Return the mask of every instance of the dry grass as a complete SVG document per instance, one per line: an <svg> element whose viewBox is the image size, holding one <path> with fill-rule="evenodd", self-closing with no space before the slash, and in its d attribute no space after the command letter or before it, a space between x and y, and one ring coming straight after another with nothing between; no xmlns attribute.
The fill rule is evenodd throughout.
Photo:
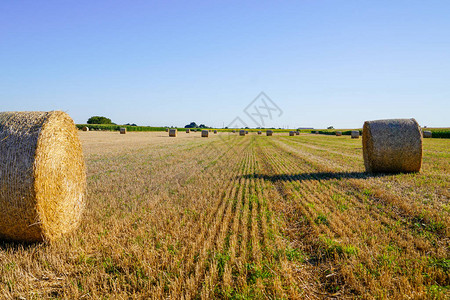
<svg viewBox="0 0 450 300"><path fill-rule="evenodd" d="M293 138L281 135L270 137L253 135L246 139L220 133L205 140L198 135L182 135L175 139L169 138L166 133L128 133L124 136L100 132L80 132L88 167L88 206L80 230L51 244L23 245L4 243L0 245L0 294L7 298L23 297L33 299L53 297L77 299L117 298L121 299L146 298L201 299L222 298L243 299L256 298L285 299L338 297L343 298L445 298L449 291L449 228L450 219L449 196L449 140L424 140L424 160L422 173L372 176L365 174L360 140L340 139L319 135L302 135Z"/></svg>

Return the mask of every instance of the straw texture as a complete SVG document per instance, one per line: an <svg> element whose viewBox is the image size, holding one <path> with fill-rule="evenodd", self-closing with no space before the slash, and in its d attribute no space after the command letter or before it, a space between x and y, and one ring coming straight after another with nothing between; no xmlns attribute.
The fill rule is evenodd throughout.
<svg viewBox="0 0 450 300"><path fill-rule="evenodd" d="M366 171L371 172L384 172L388 173L395 172L419 172L422 164L422 137L420 127L415 119L389 119L385 120L367 121L364 123L362 140L363 144L363 154Z"/></svg>
<svg viewBox="0 0 450 300"><path fill-rule="evenodd" d="M84 198L86 186L86 179L85 166L77 129L72 120L66 113L59 111L50 112L0 112L0 239L33 242L48 240L53 240L73 230L78 226L84 206Z"/></svg>
<svg viewBox="0 0 450 300"><path fill-rule="evenodd" d="M354 139L358 139L359 137L359 131L351 131L351 138Z"/></svg>
<svg viewBox="0 0 450 300"><path fill-rule="evenodd" d="M202 130L201 135L201 137L208 137L209 133L209 131L207 130Z"/></svg>
<svg viewBox="0 0 450 300"><path fill-rule="evenodd" d="M170 129L169 132L169 136L172 137L176 137L177 135L177 129Z"/></svg>
<svg viewBox="0 0 450 300"><path fill-rule="evenodd" d="M432 132L430 131L423 131L423 138L432 138Z"/></svg>

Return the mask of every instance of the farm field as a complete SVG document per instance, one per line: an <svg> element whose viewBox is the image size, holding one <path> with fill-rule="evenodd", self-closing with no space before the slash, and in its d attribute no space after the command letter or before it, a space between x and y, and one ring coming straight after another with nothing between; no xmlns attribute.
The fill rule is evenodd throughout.
<svg viewBox="0 0 450 300"><path fill-rule="evenodd" d="M421 174L370 175L364 172L361 139L322 135L302 134L292 137L279 133L271 137L252 133L243 137L229 133L210 134L210 138L201 138L199 133L178 132L178 138L170 138L166 132L133 132L122 135L116 132L80 132L87 167L88 183L87 207L80 228L72 234L50 244L32 244L0 243L0 297L33 299L52 298L93 299L103 298L126 299L142 298L199 299L225 298L236 299L267 299L376 298L444 299L450 297L450 139L424 139L424 156Z"/></svg>

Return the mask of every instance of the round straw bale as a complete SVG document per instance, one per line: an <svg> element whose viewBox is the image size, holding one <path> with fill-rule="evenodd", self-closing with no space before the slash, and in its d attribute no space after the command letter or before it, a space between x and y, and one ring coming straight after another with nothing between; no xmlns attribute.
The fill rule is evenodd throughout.
<svg viewBox="0 0 450 300"><path fill-rule="evenodd" d="M190 128L186 129L186 133L190 133L190 129L188 129Z"/></svg>
<svg viewBox="0 0 450 300"><path fill-rule="evenodd" d="M273 131L271 130L267 130L266 132L266 136L272 136L273 135Z"/></svg>
<svg viewBox="0 0 450 300"><path fill-rule="evenodd" d="M177 135L177 129L170 129L169 132L169 136L172 137L176 137Z"/></svg>
<svg viewBox="0 0 450 300"><path fill-rule="evenodd" d="M422 164L422 137L419 125L415 119L388 119L384 120L367 121L364 123L362 140L363 146L363 154L366 171L371 172L419 172Z"/></svg>
<svg viewBox="0 0 450 300"><path fill-rule="evenodd" d="M298 135L301 133L299 131L295 131L295 134Z"/></svg>
<svg viewBox="0 0 450 300"><path fill-rule="evenodd" d="M77 129L73 121L66 113L59 111L50 112L0 112L0 239L30 242L37 242L45 240L53 240L73 230L78 226L84 206L84 198L86 186L85 165Z"/></svg>
<svg viewBox="0 0 450 300"><path fill-rule="evenodd" d="M430 131L423 131L423 137L426 138L432 138L432 132Z"/></svg>
<svg viewBox="0 0 450 300"><path fill-rule="evenodd" d="M295 132L294 131L290 131L289 134L289 136L294 136L295 134Z"/></svg>
<svg viewBox="0 0 450 300"><path fill-rule="evenodd" d="M209 133L209 131L207 130L202 130L201 135L201 137L208 137Z"/></svg>
<svg viewBox="0 0 450 300"><path fill-rule="evenodd" d="M340 131L336 131L335 135L336 133L336 136L342 136L342 132Z"/></svg>
<svg viewBox="0 0 450 300"><path fill-rule="evenodd" d="M126 128L122 127L121 129L120 127L120 134L126 134L127 131Z"/></svg>
<svg viewBox="0 0 450 300"><path fill-rule="evenodd" d="M315 131L315 134L319 134L319 131Z"/></svg>
<svg viewBox="0 0 450 300"><path fill-rule="evenodd" d="M359 137L359 131L353 130L351 132L351 138L354 139L358 139Z"/></svg>
<svg viewBox="0 0 450 300"><path fill-rule="evenodd" d="M260 131L258 131L258 135L261 135L263 133Z"/></svg>
<svg viewBox="0 0 450 300"><path fill-rule="evenodd" d="M236 130L232 130L232 133L236 133Z"/></svg>
<svg viewBox="0 0 450 300"><path fill-rule="evenodd" d="M245 134L248 134L250 132L246 131L245 130Z"/></svg>
<svg viewBox="0 0 450 300"><path fill-rule="evenodd" d="M168 132L169 132L169 128L166 128L165 131Z"/></svg>
<svg viewBox="0 0 450 300"><path fill-rule="evenodd" d="M240 130L239 133L240 136L245 136L246 132L245 130Z"/></svg>
<svg viewBox="0 0 450 300"><path fill-rule="evenodd" d="M214 134L217 134L217 130L214 130Z"/></svg>
<svg viewBox="0 0 450 300"><path fill-rule="evenodd" d="M82 131L89 131L89 127L85 126L83 126L82 129Z"/></svg>

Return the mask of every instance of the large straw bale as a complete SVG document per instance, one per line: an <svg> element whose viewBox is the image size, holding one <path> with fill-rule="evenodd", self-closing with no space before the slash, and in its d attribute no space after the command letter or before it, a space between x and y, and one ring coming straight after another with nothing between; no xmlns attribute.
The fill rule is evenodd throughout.
<svg viewBox="0 0 450 300"><path fill-rule="evenodd" d="M422 135L419 125L415 119L388 119L384 120L367 121L364 123L362 140L363 146L363 154L366 171L371 172L419 172L422 164Z"/></svg>
<svg viewBox="0 0 450 300"><path fill-rule="evenodd" d="M239 133L240 136L245 136L246 132L245 130L240 130Z"/></svg>
<svg viewBox="0 0 450 300"><path fill-rule="evenodd" d="M271 130L267 130L266 132L266 136L272 136L273 135L273 131Z"/></svg>
<svg viewBox="0 0 450 300"><path fill-rule="evenodd" d="M120 134L126 134L127 130L125 127L121 127L123 128L120 128Z"/></svg>
<svg viewBox="0 0 450 300"><path fill-rule="evenodd" d="M172 137L176 137L177 135L177 129L172 128L172 129L169 130L169 136Z"/></svg>
<svg viewBox="0 0 450 300"><path fill-rule="evenodd" d="M351 133L351 138L354 139L358 139L360 135L359 133L360 132L356 130L352 130Z"/></svg>
<svg viewBox="0 0 450 300"><path fill-rule="evenodd" d="M83 210L86 185L85 165L77 129L73 121L66 113L59 111L49 112L0 112L0 239L30 242L34 242L46 240L55 240L64 234L72 231L78 226Z"/></svg>
<svg viewBox="0 0 450 300"><path fill-rule="evenodd" d="M336 131L335 135L336 133L336 136L342 136L342 132L340 131Z"/></svg>
<svg viewBox="0 0 450 300"><path fill-rule="evenodd" d="M209 133L209 131L207 130L202 130L201 135L201 137L208 137Z"/></svg>
<svg viewBox="0 0 450 300"><path fill-rule="evenodd" d="M432 132L430 131L423 131L423 138L432 138Z"/></svg>

